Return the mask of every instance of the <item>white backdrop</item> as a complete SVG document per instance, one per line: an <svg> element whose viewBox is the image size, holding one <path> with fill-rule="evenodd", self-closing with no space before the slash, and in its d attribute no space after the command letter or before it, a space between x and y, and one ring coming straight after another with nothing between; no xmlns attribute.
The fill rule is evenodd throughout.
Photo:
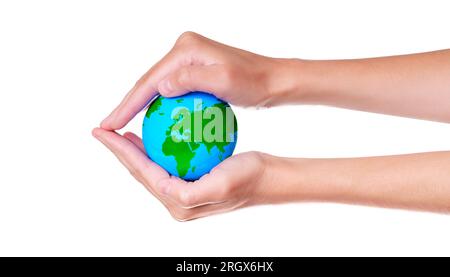
<svg viewBox="0 0 450 277"><path fill-rule="evenodd" d="M185 223L175 222L168 213L119 163L110 152L90 135L90 131L108 114L141 75L167 51L181 32L191 30L225 43L269 56L320 59L354 58L426 51L450 47L450 6L444 1L370 1L221 1L163 1L0 1L0 118L2 127L0 149L0 255L109 255L166 255L170 256L205 255L295 255L450 255L450 216L435 214L332 204L296 204L256 207ZM306 157L340 157L393 154L450 149L450 125L318 106L297 106L257 110L235 108L240 129L237 151L259 150L276 155ZM139 133L143 114L139 114L125 129ZM270 131L264 124L271 122Z"/></svg>

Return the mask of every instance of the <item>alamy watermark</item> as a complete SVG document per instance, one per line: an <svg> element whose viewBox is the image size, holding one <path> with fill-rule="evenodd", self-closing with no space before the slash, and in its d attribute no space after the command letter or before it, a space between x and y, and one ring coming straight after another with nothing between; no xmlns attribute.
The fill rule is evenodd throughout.
<svg viewBox="0 0 450 277"><path fill-rule="evenodd" d="M173 141L178 143L182 141L187 142L234 142L235 136L235 117L233 112L229 106L227 106L223 109L215 106L203 108L203 102L201 98L194 98L194 112L183 106L174 108L171 114L171 118L176 121L171 130L171 136ZM206 124L203 126L205 120L206 118Z"/></svg>

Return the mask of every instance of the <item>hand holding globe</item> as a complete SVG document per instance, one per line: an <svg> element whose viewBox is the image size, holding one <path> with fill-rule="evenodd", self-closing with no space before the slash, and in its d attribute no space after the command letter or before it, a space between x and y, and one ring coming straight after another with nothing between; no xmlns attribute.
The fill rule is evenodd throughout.
<svg viewBox="0 0 450 277"><path fill-rule="evenodd" d="M232 156L237 138L237 122L231 109L227 103L243 106L255 106L268 105L278 99L275 95L279 84L273 78L273 72L285 67L275 59L261 56L222 44L188 31L180 37L172 50L140 79L116 109L93 131L93 135L109 148L128 169L132 175L160 200L177 220L187 220L234 209L250 203L257 203L259 198L264 198L267 191L262 185L266 171L265 165L271 156L257 152L247 152ZM121 136L114 131L122 128L138 113L145 107L151 99L154 99L146 112L142 132L144 141L134 134L128 132ZM201 124L199 129L195 123L195 118L199 118L199 112L194 105L195 98L202 99ZM192 121L190 129L188 124L184 125L186 117L190 117ZM187 94L194 91L208 91L208 94L201 93ZM216 117L216 111L220 111L221 116Z"/></svg>
<svg viewBox="0 0 450 277"><path fill-rule="evenodd" d="M450 152L440 152L393 156L329 159L281 158L258 152L247 152L232 156L237 137L237 122L227 102L238 106L272 106L287 103L313 103L449 122L449 101L441 101L449 98L449 66L450 50L370 59L309 61L305 60L269 58L222 44L188 31L180 36L172 50L146 73L112 113L93 131L93 135L112 151L136 179L140 182L162 202L174 218L183 221L252 205L310 200L375 204L431 210L449 211L450 181L448 163ZM153 99L144 117L142 132L144 141L132 133L118 134L115 130L121 129Z"/></svg>

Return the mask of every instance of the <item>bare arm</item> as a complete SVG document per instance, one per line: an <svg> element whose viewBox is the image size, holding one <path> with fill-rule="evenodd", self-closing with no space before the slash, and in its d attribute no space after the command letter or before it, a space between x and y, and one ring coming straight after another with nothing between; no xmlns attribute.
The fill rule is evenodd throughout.
<svg viewBox="0 0 450 277"><path fill-rule="evenodd" d="M434 152L414 154L376 157L333 159L300 159L280 158L266 155L267 165L264 179L259 191L261 198L273 203L299 201L325 201L371 205L389 207L445 212L450 212L450 152ZM269 196L265 196L266 192Z"/></svg>
<svg viewBox="0 0 450 277"><path fill-rule="evenodd" d="M351 60L321 61L269 58L225 45L188 31L178 39L173 49L141 78L118 106L101 122L101 128L93 129L93 135L110 149L138 180L164 204L177 220L187 220L257 204L308 201L328 201L438 211L450 211L450 152L440 152L380 157L337 159L300 159L280 158L257 152L240 153L227 159L199 180L190 185L181 179L171 177L160 167L147 158L140 139L135 135L127 133L122 136L113 131L123 128L158 92L168 98L196 90L207 91L232 104L242 106L271 106L283 104L322 104L374 112L450 122L450 50L399 56Z"/></svg>
<svg viewBox="0 0 450 277"><path fill-rule="evenodd" d="M165 205L175 219L184 221L253 205L310 201L348 203L439 212L450 212L450 152L437 152L390 156L356 158L328 159L284 158L257 152L247 152L232 156L216 167L211 173L192 183L188 183L178 178L172 178L161 168L147 158L143 149L142 143L138 137L129 133L121 136L112 131L96 128L92 134L108 147L139 181Z"/></svg>
<svg viewBox="0 0 450 277"><path fill-rule="evenodd" d="M282 61L286 65L280 71L284 75L291 76L290 80L296 80L280 90L281 96L273 99L273 104L290 103L306 103L321 104L374 112L433 120L446 122L450 122L450 50L443 50L433 52L396 56L364 59L319 61L291 60Z"/></svg>
<svg viewBox="0 0 450 277"><path fill-rule="evenodd" d="M123 100L101 124L102 128L109 130L121 129L144 107L152 97L158 93L168 97L181 95L194 90L207 91L232 104L240 106L273 106L283 104L322 104L360 110L441 121L450 123L450 49L425 53L387 57L347 60L307 60L270 58L225 45L188 31L180 37L172 50L146 73L141 78Z"/></svg>

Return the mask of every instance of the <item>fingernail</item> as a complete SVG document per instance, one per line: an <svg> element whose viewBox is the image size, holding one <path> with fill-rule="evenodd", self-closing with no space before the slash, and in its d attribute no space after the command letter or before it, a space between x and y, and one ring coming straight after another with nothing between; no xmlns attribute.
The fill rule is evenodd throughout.
<svg viewBox="0 0 450 277"><path fill-rule="evenodd" d="M93 137L98 138L98 137L96 132L97 128L93 128L95 129L92 129L91 133Z"/></svg>
<svg viewBox="0 0 450 277"><path fill-rule="evenodd" d="M92 133L93 137L103 144L106 145L104 141L103 137L102 137L96 132L97 131L95 130L100 128L94 128L92 131Z"/></svg>

